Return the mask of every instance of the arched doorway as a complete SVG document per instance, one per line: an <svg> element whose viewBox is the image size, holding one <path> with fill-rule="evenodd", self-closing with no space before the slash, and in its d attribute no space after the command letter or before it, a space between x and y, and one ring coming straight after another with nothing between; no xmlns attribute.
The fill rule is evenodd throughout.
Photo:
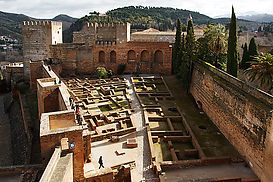
<svg viewBox="0 0 273 182"><path fill-rule="evenodd" d="M104 51L100 51L99 54L99 63L105 63L105 52Z"/></svg>
<svg viewBox="0 0 273 182"><path fill-rule="evenodd" d="M163 63L163 52L161 50L157 50L154 55L154 61L155 63L159 63L159 64Z"/></svg>
<svg viewBox="0 0 273 182"><path fill-rule="evenodd" d="M134 62L136 59L136 54L134 50L129 50L127 56L127 62L129 63L130 62Z"/></svg>
<svg viewBox="0 0 273 182"><path fill-rule="evenodd" d="M141 57L140 61L143 62L148 62L149 60L149 52L146 50L145 50L141 52Z"/></svg>
<svg viewBox="0 0 273 182"><path fill-rule="evenodd" d="M115 51L111 51L110 54L110 63L116 63L116 52Z"/></svg>

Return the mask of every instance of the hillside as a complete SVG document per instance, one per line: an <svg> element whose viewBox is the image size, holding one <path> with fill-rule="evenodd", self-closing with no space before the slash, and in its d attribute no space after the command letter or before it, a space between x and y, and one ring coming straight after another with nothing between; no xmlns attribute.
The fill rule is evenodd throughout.
<svg viewBox="0 0 273 182"><path fill-rule="evenodd" d="M58 15L52 19L50 20L57 21L61 21L63 24L63 30L64 30L68 29L71 25L73 23L77 21L77 18L74 18L67 15L61 14L59 15Z"/></svg>
<svg viewBox="0 0 273 182"><path fill-rule="evenodd" d="M18 14L2 12L0 10L0 35L4 35L9 36L13 38L19 39L20 41L21 37L21 33L20 22L30 20L35 20L32 18L22 14Z"/></svg>
<svg viewBox="0 0 273 182"><path fill-rule="evenodd" d="M101 16L96 12L92 12L84 17L83 17L73 24L72 25L69 30L65 31L64 38L64 42L68 42L72 41L72 32L80 30L84 21L109 23L114 22L131 22L131 29L146 29L152 27L157 29L162 30L174 29L176 20L179 18L185 25L190 14L193 19L195 24L206 24L214 19L205 15L195 12L187 10L170 8L158 7L131 6L128 7L119 8L106 12L106 16Z"/></svg>
<svg viewBox="0 0 273 182"><path fill-rule="evenodd" d="M273 22L273 15L271 14L254 14L256 15L251 15L241 16L237 17L239 18L247 20L254 21L262 23L268 23Z"/></svg>
<svg viewBox="0 0 273 182"><path fill-rule="evenodd" d="M258 30L259 26L261 26L261 23L253 21L246 20L242 19L237 19L238 28L244 31L248 30L249 31L253 31ZM230 18L217 18L212 20L212 23L219 23L224 25L228 25L230 21Z"/></svg>
<svg viewBox="0 0 273 182"><path fill-rule="evenodd" d="M22 14L18 14L2 12L0 10L0 35L4 35L9 36L12 38L17 38L15 39L21 40L21 24L23 21L38 20L43 20L41 19L36 19ZM71 24L77 20L78 19L65 15L59 15L54 18L49 20L59 21L63 22L63 28L64 30L70 27Z"/></svg>

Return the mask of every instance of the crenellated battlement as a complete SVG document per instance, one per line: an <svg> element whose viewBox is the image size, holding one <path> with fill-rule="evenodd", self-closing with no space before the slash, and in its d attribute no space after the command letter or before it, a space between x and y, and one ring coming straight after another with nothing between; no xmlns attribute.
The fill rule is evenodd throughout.
<svg viewBox="0 0 273 182"><path fill-rule="evenodd" d="M86 25L85 26L89 28L98 28L96 27L100 28L104 28L115 27L127 27L128 25L129 24L130 26L130 23L100 23L95 22L89 23L91 22L86 22Z"/></svg>
<svg viewBox="0 0 273 182"><path fill-rule="evenodd" d="M61 26L62 24L62 22L52 21L47 20L44 20L40 21L23 21L22 24L24 26L44 26L53 25L57 25Z"/></svg>

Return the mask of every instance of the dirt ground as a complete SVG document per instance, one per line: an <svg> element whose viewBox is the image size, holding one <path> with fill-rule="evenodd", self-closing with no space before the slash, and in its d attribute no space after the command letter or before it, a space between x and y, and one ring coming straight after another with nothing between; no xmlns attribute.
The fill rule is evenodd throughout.
<svg viewBox="0 0 273 182"><path fill-rule="evenodd" d="M168 87L175 98L175 102L180 109L184 115L187 121L194 133L202 149L207 157L217 157L228 156L235 160L240 160L240 155L228 141L224 136L207 116L199 110L192 96L186 93L184 90L180 80L179 80L174 76L165 76L164 79Z"/></svg>

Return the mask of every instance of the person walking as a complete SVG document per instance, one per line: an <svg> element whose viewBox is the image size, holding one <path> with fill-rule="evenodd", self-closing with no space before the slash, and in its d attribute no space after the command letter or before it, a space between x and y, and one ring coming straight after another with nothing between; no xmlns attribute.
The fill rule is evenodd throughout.
<svg viewBox="0 0 273 182"><path fill-rule="evenodd" d="M102 167L104 168L102 157L101 155L99 158L98 164L99 163L100 164L99 169Z"/></svg>
<svg viewBox="0 0 273 182"><path fill-rule="evenodd" d="M79 105L76 105L76 109L75 114L76 112L76 118L79 125L83 124L82 123L80 113L80 109Z"/></svg>

